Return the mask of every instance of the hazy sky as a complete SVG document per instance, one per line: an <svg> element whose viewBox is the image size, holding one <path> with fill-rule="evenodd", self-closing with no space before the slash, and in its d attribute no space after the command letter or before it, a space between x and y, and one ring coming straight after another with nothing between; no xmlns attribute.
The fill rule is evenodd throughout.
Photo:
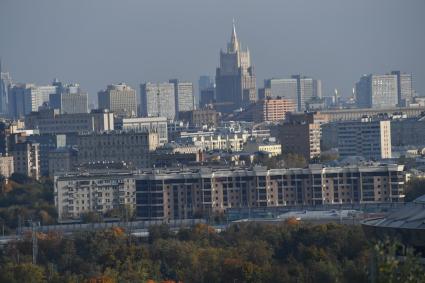
<svg viewBox="0 0 425 283"><path fill-rule="evenodd" d="M232 18L236 20L238 35L243 45L249 47L257 78L257 86L262 88L264 78L289 76L294 73L301 73L322 79L326 95L336 88L349 95L356 80L364 73L384 73L394 69L414 73L414 86L419 94L425 95L425 0L292 0L261 1L239 0L171 0L167 1L115 0L0 0L0 56L15 81L48 84L56 77L65 82L77 82L94 97L97 91L114 82L127 82L139 91L139 83L146 81L164 81L174 77L195 82L201 74L214 75L218 64L220 48L224 48L230 37Z"/></svg>

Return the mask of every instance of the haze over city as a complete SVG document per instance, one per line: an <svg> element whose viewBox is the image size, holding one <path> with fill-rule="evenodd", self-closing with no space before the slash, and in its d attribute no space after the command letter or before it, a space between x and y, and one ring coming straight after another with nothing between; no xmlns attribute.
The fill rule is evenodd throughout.
<svg viewBox="0 0 425 283"><path fill-rule="evenodd" d="M315 1L227 1L221 0L208 2L191 0L173 1L80 1L24 1L2 0L0 7L0 55L3 60L3 68L11 73L14 81L41 84L50 83L56 77L64 81L77 82L86 90L94 102L97 92L108 84L123 81L138 89L139 84L146 81L165 81L174 77L195 82L203 74L214 76L219 63L219 50L225 48L230 36L232 19L235 19L238 36L243 46L249 48L257 79L257 86L262 87L264 78L277 77L286 77L292 74L301 73L323 80L324 95L330 95L335 87L345 96L350 95L353 86L361 75L367 73L385 73L395 69L413 73L414 87L419 95L425 95L425 55L424 19L425 1L339 1L335 0Z"/></svg>

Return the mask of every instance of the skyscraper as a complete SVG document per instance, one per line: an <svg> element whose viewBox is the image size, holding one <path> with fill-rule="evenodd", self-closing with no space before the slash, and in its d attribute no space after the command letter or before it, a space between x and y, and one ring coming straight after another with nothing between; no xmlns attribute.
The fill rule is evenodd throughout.
<svg viewBox="0 0 425 283"><path fill-rule="evenodd" d="M396 76L397 78L397 90L398 102L398 106L403 107L407 107L412 102L413 98L412 74L408 73L403 73L400 71L392 71L391 74Z"/></svg>
<svg viewBox="0 0 425 283"><path fill-rule="evenodd" d="M61 114L88 113L88 94L82 91L79 84L64 84L56 79L52 85L57 87L56 93L50 94L49 99L50 107L57 109L59 109Z"/></svg>
<svg viewBox="0 0 425 283"><path fill-rule="evenodd" d="M389 74L383 75L369 74L371 75L363 75L360 79L356 84L356 92L357 106L361 108L388 108L395 107L399 104L398 95L398 89L397 76Z"/></svg>
<svg viewBox="0 0 425 283"><path fill-rule="evenodd" d="M220 51L220 66L216 71L216 105L219 110L223 112L230 112L237 108L245 106L256 100L256 79L250 57L250 53L248 49L242 50L241 46L238 40L234 23L230 41L227 47L227 51Z"/></svg>
<svg viewBox="0 0 425 283"><path fill-rule="evenodd" d="M174 85L175 107L175 111L177 116L178 116L178 112L183 111L190 111L194 109L194 105L193 84L190 82L182 82L177 79L172 79L168 81Z"/></svg>
<svg viewBox="0 0 425 283"><path fill-rule="evenodd" d="M124 117L133 117L137 115L137 104L136 91L129 86L124 83L108 85L106 89L98 92L98 105L100 109L108 109L113 112L119 116Z"/></svg>
<svg viewBox="0 0 425 283"><path fill-rule="evenodd" d="M174 120L176 115L175 108L175 97L174 84L170 83L152 83L148 82L140 85L141 93L141 115L145 117L166 117L169 119Z"/></svg>
<svg viewBox="0 0 425 283"><path fill-rule="evenodd" d="M12 80L10 74L7 72L3 72L2 65L2 61L0 57L0 114L4 114L3 115L7 114L8 110L8 96L9 88L10 88L12 84Z"/></svg>

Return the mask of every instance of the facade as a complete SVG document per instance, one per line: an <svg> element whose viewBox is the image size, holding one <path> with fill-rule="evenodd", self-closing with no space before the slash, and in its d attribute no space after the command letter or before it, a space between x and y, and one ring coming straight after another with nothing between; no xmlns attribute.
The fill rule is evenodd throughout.
<svg viewBox="0 0 425 283"><path fill-rule="evenodd" d="M391 121L374 121L369 118L364 118L363 120L357 121L337 123L338 129L338 149L340 157L362 156L367 159L378 160L391 158Z"/></svg>
<svg viewBox="0 0 425 283"><path fill-rule="evenodd" d="M24 174L36 180L38 180L40 176L40 171L39 148L39 143L24 142L20 142L22 143L17 143L12 146L10 153L13 157L14 163L14 172Z"/></svg>
<svg viewBox="0 0 425 283"><path fill-rule="evenodd" d="M256 102L253 117L254 122L259 123L267 121L280 121L284 120L287 113L296 111L296 106L293 100L291 99L275 98L277 99L270 98L266 99L263 99Z"/></svg>
<svg viewBox="0 0 425 283"><path fill-rule="evenodd" d="M129 132L133 131L138 132L149 132L158 133L159 143L161 145L168 143L168 133L167 118L163 117L140 117L136 118L124 118L117 121L117 128Z"/></svg>
<svg viewBox="0 0 425 283"><path fill-rule="evenodd" d="M360 81L356 83L356 92L357 106L360 108L384 108L395 107L399 104L398 97L398 90L397 75L378 75L372 74L370 75L365 75L361 77Z"/></svg>
<svg viewBox="0 0 425 283"><path fill-rule="evenodd" d="M182 82L177 79L172 79L168 81L174 85L175 107L175 112L177 116L180 111L189 111L194 110L195 106L194 102L193 85L191 82Z"/></svg>
<svg viewBox="0 0 425 283"><path fill-rule="evenodd" d="M94 110L90 113L70 114L60 114L58 109L48 109L37 112L33 112L25 117L25 124L27 129L38 129L40 134L63 134L83 132L97 132L114 130L114 114L105 110Z"/></svg>
<svg viewBox="0 0 425 283"><path fill-rule="evenodd" d="M321 153L321 136L322 138L321 126L329 121L328 120L327 116L320 113L289 113L286 117L285 123L274 128L274 136L277 136L281 143L283 152L297 154L302 156L307 160L313 159L319 157Z"/></svg>
<svg viewBox="0 0 425 283"><path fill-rule="evenodd" d="M137 116L137 104L136 91L129 86L124 83L108 85L106 89L98 92L98 103L99 109L107 109L113 112L118 116L123 117L133 117Z"/></svg>
<svg viewBox="0 0 425 283"><path fill-rule="evenodd" d="M226 135L217 134L209 136L195 136L191 138L193 144L206 151L212 151L216 150L225 151L242 151L246 142L248 138L248 134L228 134Z"/></svg>
<svg viewBox="0 0 425 283"><path fill-rule="evenodd" d="M57 135L50 134L46 134L38 135L40 134L35 134L24 137L24 140L33 143L37 143L39 146L39 158L40 176L49 176L49 153L59 148L65 147L67 142L66 135L61 134Z"/></svg>
<svg viewBox="0 0 425 283"><path fill-rule="evenodd" d="M251 61L249 49L242 50L236 34L235 26L233 24L233 28L230 42L228 43L227 50L220 52L220 66L216 71L216 102L217 109L221 112L230 112L238 108L243 107L255 101L257 96L256 89L256 79Z"/></svg>
<svg viewBox="0 0 425 283"><path fill-rule="evenodd" d="M321 152L321 125L316 123L285 123L279 127L279 136L278 136L282 146L282 150L287 153L297 154L303 156L306 160L310 160L319 157Z"/></svg>
<svg viewBox="0 0 425 283"><path fill-rule="evenodd" d="M140 132L123 132L116 131L114 132L95 133L87 134L81 134L77 136L78 158L78 164L85 165L85 164L102 163L118 163L123 162L130 167L141 168L145 168L150 166L150 154L159 146L158 133Z"/></svg>
<svg viewBox="0 0 425 283"><path fill-rule="evenodd" d="M254 140L248 140L246 144L245 146L244 144L244 151L247 152L251 153L262 152L267 153L270 157L281 155L282 153L282 149L281 144L272 143L268 142L258 142Z"/></svg>
<svg viewBox="0 0 425 283"><path fill-rule="evenodd" d="M55 194L55 203L58 213L59 221L69 219L80 219L85 213L92 212L103 214L113 209L130 208L134 208L136 203L135 196L135 180L132 173L117 173L111 174L107 171L102 173L80 174L68 174L60 176L55 176L54 180Z"/></svg>
<svg viewBox="0 0 425 283"><path fill-rule="evenodd" d="M9 111L9 116L13 118L21 118L28 114L39 110L39 107L49 103L50 94L55 94L57 89L56 86L37 86L33 84L16 84L11 87L9 91L8 105Z"/></svg>
<svg viewBox="0 0 425 283"><path fill-rule="evenodd" d="M141 116L146 117L166 117L167 119L174 120L176 116L175 108L175 95L174 84L170 83L152 83L148 82L140 86L141 90Z"/></svg>
<svg viewBox="0 0 425 283"><path fill-rule="evenodd" d="M218 126L220 118L220 113L214 110L215 109L203 108L205 109L200 109L189 111L184 112L180 112L179 115L180 120L187 122L192 126L197 127L201 127L205 125L214 127Z"/></svg>
<svg viewBox="0 0 425 283"><path fill-rule="evenodd" d="M200 95L200 102L199 104L202 109L208 105L212 105L215 101L215 86L211 86L213 87L206 88L201 90Z"/></svg>
<svg viewBox="0 0 425 283"><path fill-rule="evenodd" d="M348 109L328 110L324 110L316 112L328 117L326 118L330 121L345 121L356 120L360 119L365 116L375 116L377 115L390 117L394 115L398 116L400 115L404 115L408 118L412 118L420 116L425 110L425 106L421 107L405 107L401 108L395 107L376 109Z"/></svg>
<svg viewBox="0 0 425 283"><path fill-rule="evenodd" d="M49 107L56 109L60 109L60 113L63 114L88 113L88 96L87 92L83 92L80 88L79 84L64 84L56 79L52 85L56 87L56 92L49 95Z"/></svg>
<svg viewBox="0 0 425 283"><path fill-rule="evenodd" d="M224 212L231 208L248 208L305 205L402 202L404 197L405 175L404 167L400 165L376 165L346 166L342 167L323 167L319 166L302 169L297 168L287 169L272 169L268 170L264 167L244 168L198 168L137 171L133 172L71 173L55 177L55 202L60 219L77 218L84 212L92 211L102 213L125 201L136 207L136 214L139 219L152 220L168 220L201 217ZM128 200L121 197L129 195Z"/></svg>
<svg viewBox="0 0 425 283"><path fill-rule="evenodd" d="M397 90L398 102L398 106L403 107L408 107L412 102L413 104L414 94L413 85L412 74L408 73L403 73L399 71L392 71L391 74L396 76L397 78Z"/></svg>
<svg viewBox="0 0 425 283"><path fill-rule="evenodd" d="M52 177L60 172L71 172L74 167L77 163L77 150L72 148L62 147L48 152L48 176Z"/></svg>
<svg viewBox="0 0 425 283"><path fill-rule="evenodd" d="M6 156L0 155L0 175L6 178L6 179L10 177L14 172L14 161L13 156Z"/></svg>
<svg viewBox="0 0 425 283"><path fill-rule="evenodd" d="M296 106L296 111L305 111L307 103L314 98L322 98L322 87L321 80L318 80L301 75L294 75L289 78L279 78L268 79L264 81L264 88L260 92L260 98L282 98L289 99L293 100Z"/></svg>

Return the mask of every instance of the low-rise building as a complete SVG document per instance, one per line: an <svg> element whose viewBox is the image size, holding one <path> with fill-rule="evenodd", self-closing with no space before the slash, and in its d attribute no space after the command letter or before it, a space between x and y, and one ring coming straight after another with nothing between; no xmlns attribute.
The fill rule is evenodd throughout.
<svg viewBox="0 0 425 283"><path fill-rule="evenodd" d="M196 127L200 127L205 126L214 127L218 126L220 118L220 113L213 109L206 108L204 109L200 109L189 111L180 112L179 115L179 119L183 121L188 122L191 126Z"/></svg>
<svg viewBox="0 0 425 283"><path fill-rule="evenodd" d="M162 145L168 143L168 136L167 117L138 117L136 118L125 118L116 120L116 128L125 131L143 132L147 132L158 133L159 140L159 144Z"/></svg>
<svg viewBox="0 0 425 283"><path fill-rule="evenodd" d="M106 110L94 110L90 113L66 114L60 114L59 109L47 109L37 112L33 112L26 116L25 121L25 125L27 129L37 129L40 134L63 134L83 132L98 132L114 130L114 118L113 113L109 112Z"/></svg>
<svg viewBox="0 0 425 283"><path fill-rule="evenodd" d="M138 168L150 166L150 154L159 146L158 133L140 132L132 132L114 131L112 132L81 134L77 136L78 157L78 163L83 164L96 163L123 162L130 166Z"/></svg>
<svg viewBox="0 0 425 283"><path fill-rule="evenodd" d="M258 141L252 140L248 140L246 144L244 146L244 151L249 153L262 152L266 153L270 156L277 156L282 154L282 148L281 144L274 143L270 142Z"/></svg>

